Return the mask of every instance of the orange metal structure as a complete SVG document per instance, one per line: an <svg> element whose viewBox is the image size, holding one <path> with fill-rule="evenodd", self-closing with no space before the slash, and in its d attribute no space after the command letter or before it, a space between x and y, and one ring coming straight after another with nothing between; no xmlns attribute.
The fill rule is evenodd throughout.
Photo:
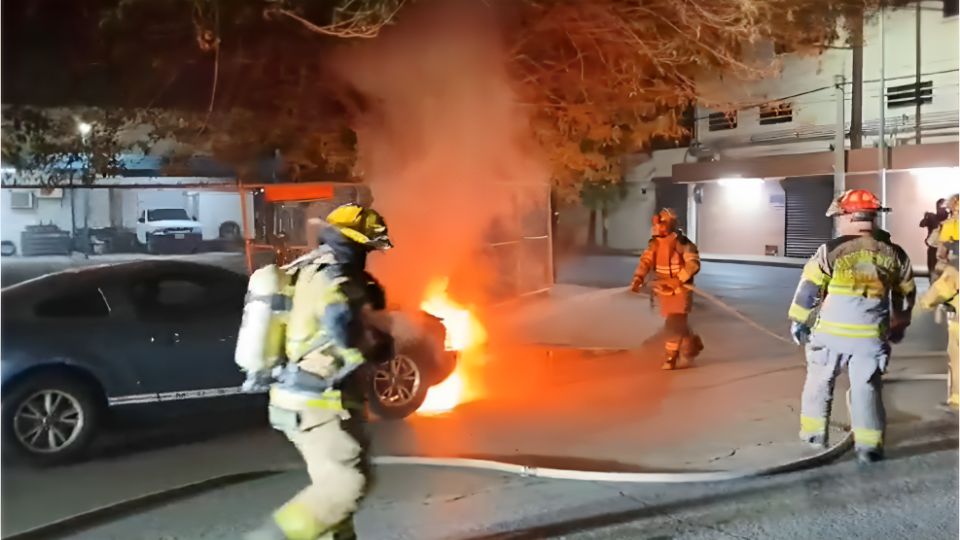
<svg viewBox="0 0 960 540"><path fill-rule="evenodd" d="M266 220L272 219L270 205L282 205L286 203L307 203L334 199L336 183L327 182L305 182L301 183L239 184L243 222L243 234L245 241L245 255L248 272L255 270L255 258L258 253L271 252L275 254L279 251L295 253L303 253L311 247L307 244L290 244L286 242L286 231L278 230L275 222L268 224L265 231L256 231L257 217Z"/></svg>

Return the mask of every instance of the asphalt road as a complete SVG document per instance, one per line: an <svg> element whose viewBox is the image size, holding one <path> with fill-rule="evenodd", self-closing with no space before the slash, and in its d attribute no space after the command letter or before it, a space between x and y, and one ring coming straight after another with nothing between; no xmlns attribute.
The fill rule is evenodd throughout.
<svg viewBox="0 0 960 540"><path fill-rule="evenodd" d="M767 539L800 540L819 538L955 539L958 535L957 428L952 420L947 420L897 435L903 442L885 462L863 469L850 459L818 469L778 476L714 484L664 485L632 485L558 481L512 477L489 473L392 468L384 471L373 494L366 499L357 520L361 538L408 540L461 539L537 539L541 538L674 540L679 539ZM301 473L290 473L245 483L185 499L67 537L73 540L195 539L214 540L235 539L261 522L264 509L272 508L297 491L306 479Z"/></svg>
<svg viewBox="0 0 960 540"><path fill-rule="evenodd" d="M454 538L637 538L656 540L683 538L957 538L957 421L927 412L943 392L940 384L924 383L887 392L892 423L890 460L866 471L848 461L811 471L770 478L711 485L633 486L548 481L464 471L393 467L381 469L358 520L362 538L424 540ZM493 379L507 382L498 399L473 403L444 418L416 418L406 423L373 425L376 446L383 452L502 453L573 456L564 466L599 467L628 464L688 467L709 463L718 468L751 466L768 450L795 452L795 405L803 370L792 353L771 340L759 339L702 305L698 321L709 336L709 357L694 371L663 374L641 353L604 358L550 359L558 367L545 372L543 362L515 363ZM26 470L16 465L3 468L5 534L8 519L34 523L89 507L91 502L144 493L175 479L266 464L296 463L296 456L283 438L263 428L226 435L152 436L132 445L124 442L92 462L46 471ZM146 540L237 539L305 483L303 472L292 472L230 486L154 507L76 533L68 538ZM722 298L772 330L785 335L784 313L800 272L795 269L707 263L697 285ZM615 287L627 284L636 260L626 257L589 257L560 267L560 282ZM915 322L904 346L914 350L942 350L946 334L927 317ZM585 308L569 315L573 319L595 316ZM606 298L614 320L619 300Z"/></svg>
<svg viewBox="0 0 960 540"><path fill-rule="evenodd" d="M702 270L696 279L696 285L735 307L741 312L772 330L786 335L787 323L786 314L801 273L801 268L772 267L748 264L705 262ZM637 257L619 256L588 256L563 262L558 267L558 282L597 287L622 287L629 284L638 261ZM918 313L908 330L909 348L917 350L944 350L947 338L945 326L936 324L929 313ZM915 279L920 294L928 288L928 279L919 277ZM704 299L698 299L696 303L705 304Z"/></svg>

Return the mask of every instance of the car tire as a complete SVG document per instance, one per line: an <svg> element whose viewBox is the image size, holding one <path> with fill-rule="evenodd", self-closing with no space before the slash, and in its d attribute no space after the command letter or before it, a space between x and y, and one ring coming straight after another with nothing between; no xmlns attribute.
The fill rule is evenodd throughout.
<svg viewBox="0 0 960 540"><path fill-rule="evenodd" d="M424 367L431 364L427 361L433 350L425 340L400 342L395 345L396 352L391 360L373 365L366 377L366 385L367 401L371 410L380 418L388 420L397 420L405 418L414 413L424 402L430 385L430 375Z"/></svg>
<svg viewBox="0 0 960 540"><path fill-rule="evenodd" d="M242 236L241 228L239 224L233 221L226 221L221 223L218 229L218 238L228 243L235 243L239 242Z"/></svg>
<svg viewBox="0 0 960 540"><path fill-rule="evenodd" d="M100 398L91 386L78 378L58 373L42 373L28 378L6 391L2 401L2 430L5 447L12 449L21 457L37 465L53 465L71 462L82 456L98 430L102 410ZM47 418L46 428L39 426L39 416ZM38 438L30 439L32 433Z"/></svg>

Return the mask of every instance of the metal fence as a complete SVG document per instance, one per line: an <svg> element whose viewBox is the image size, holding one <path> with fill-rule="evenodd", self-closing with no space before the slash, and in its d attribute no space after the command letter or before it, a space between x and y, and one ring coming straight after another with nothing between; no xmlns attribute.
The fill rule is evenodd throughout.
<svg viewBox="0 0 960 540"><path fill-rule="evenodd" d="M551 203L549 186L524 184L499 184L493 196L502 196L507 201L509 210L492 224L483 255L493 271L493 277L488 294L495 303L546 291L553 285L553 262L551 228Z"/></svg>
<svg viewBox="0 0 960 540"><path fill-rule="evenodd" d="M495 184L487 195L506 202L506 210L491 225L480 257L492 272L486 296L494 303L547 291L553 284L550 187L546 185L526 184ZM271 236L282 232L290 258L316 246L317 230L307 222L312 218L322 218L340 204L351 202L369 203L370 193L365 187L356 185L334 185L332 198L306 202L290 202L267 204L258 201L252 241L248 243L251 269L273 261L274 255Z"/></svg>

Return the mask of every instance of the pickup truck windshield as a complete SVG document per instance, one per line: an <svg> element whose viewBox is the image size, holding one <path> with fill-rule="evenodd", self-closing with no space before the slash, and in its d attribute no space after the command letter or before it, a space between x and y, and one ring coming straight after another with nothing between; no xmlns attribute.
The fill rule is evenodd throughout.
<svg viewBox="0 0 960 540"><path fill-rule="evenodd" d="M191 220L186 211L182 209L156 209L147 211L147 221L179 220Z"/></svg>

